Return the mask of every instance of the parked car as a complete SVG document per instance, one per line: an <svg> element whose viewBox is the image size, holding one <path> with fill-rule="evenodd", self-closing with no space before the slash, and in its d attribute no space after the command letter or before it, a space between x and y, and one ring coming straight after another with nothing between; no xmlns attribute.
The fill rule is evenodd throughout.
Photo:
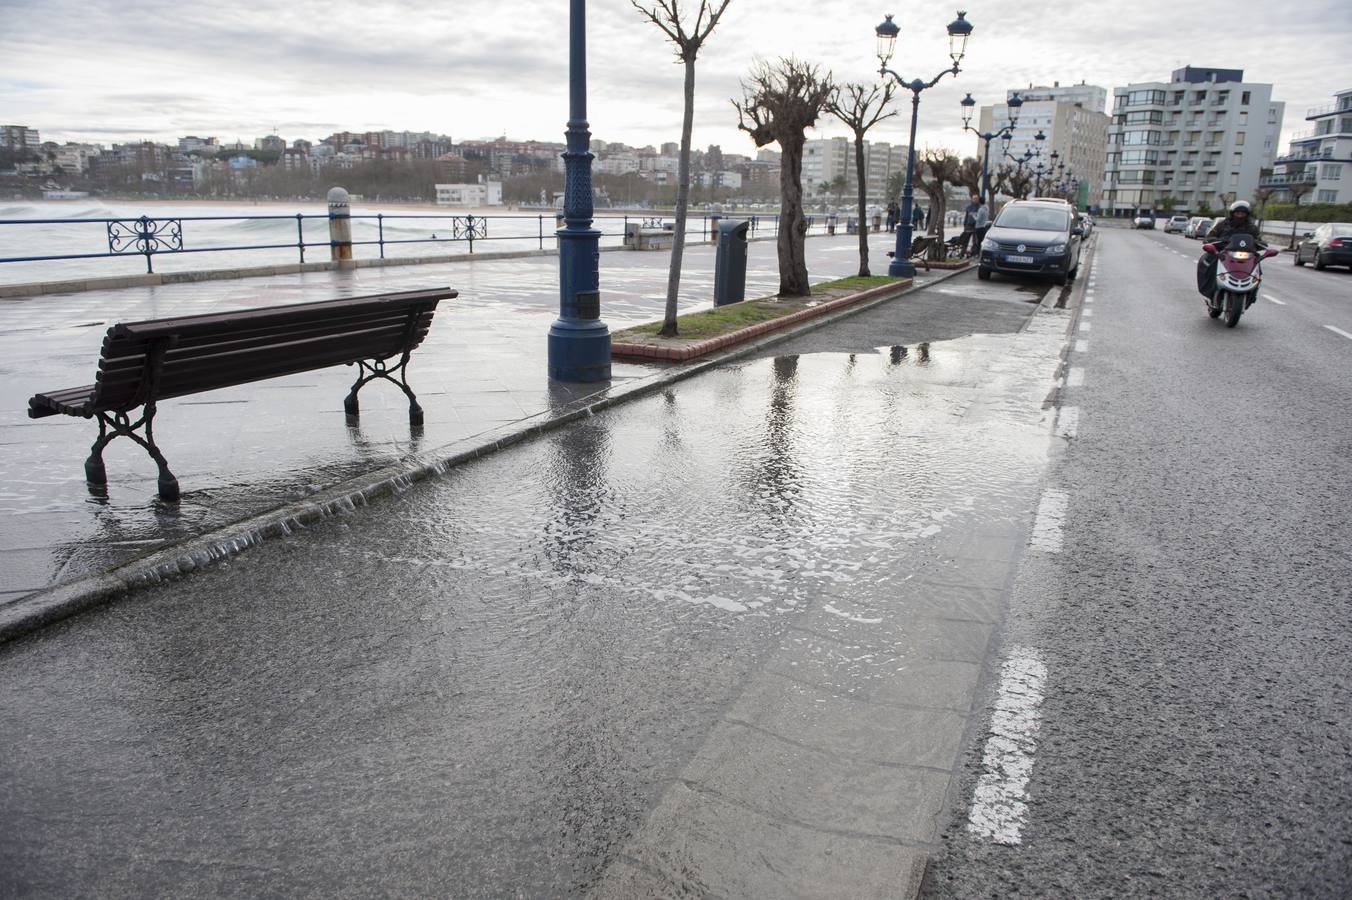
<svg viewBox="0 0 1352 900"><path fill-rule="evenodd" d="M1077 212L1076 218L1084 230L1085 239L1092 233L1094 226L1094 221L1092 216L1086 212Z"/></svg>
<svg viewBox="0 0 1352 900"><path fill-rule="evenodd" d="M1328 265L1347 266L1352 270L1352 223L1329 223L1319 226L1313 233L1308 233L1297 243L1294 258L1295 266L1303 266L1308 262L1312 262L1317 270L1324 270Z"/></svg>
<svg viewBox="0 0 1352 900"><path fill-rule="evenodd" d="M977 277L986 281L995 270L1003 273L1048 276L1062 286L1077 275L1085 229L1077 222L1070 206L1032 200L1010 202L1000 211L981 245Z"/></svg>
<svg viewBox="0 0 1352 900"><path fill-rule="evenodd" d="M1175 215L1166 221L1163 230L1166 233L1184 233L1190 221L1189 217L1182 215Z"/></svg>
<svg viewBox="0 0 1352 900"><path fill-rule="evenodd" d="M1200 240L1205 238L1216 221L1210 218L1204 218L1196 224L1192 237Z"/></svg>
<svg viewBox="0 0 1352 900"><path fill-rule="evenodd" d="M1187 224L1184 229L1183 233L1184 237L1189 238L1195 237L1196 226L1206 217L1194 216L1189 219Z"/></svg>
<svg viewBox="0 0 1352 900"><path fill-rule="evenodd" d="M1155 219L1153 215L1144 215L1138 216L1134 219L1134 227L1138 229L1155 229Z"/></svg>

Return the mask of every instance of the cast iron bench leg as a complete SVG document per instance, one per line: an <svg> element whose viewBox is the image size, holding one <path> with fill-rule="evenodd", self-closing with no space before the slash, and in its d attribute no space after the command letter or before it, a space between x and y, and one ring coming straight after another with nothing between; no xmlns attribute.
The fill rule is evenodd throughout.
<svg viewBox="0 0 1352 900"><path fill-rule="evenodd" d="M387 369L384 360L358 361L359 376L344 400L345 414L351 417L358 417L360 411L358 397L359 390L372 380L383 379L391 382L401 389L410 401L409 416L411 425L420 426L424 424L424 412L417 400L416 396L407 383L405 370L411 356L405 352L398 365ZM393 376L398 372L398 378Z"/></svg>
<svg viewBox="0 0 1352 900"><path fill-rule="evenodd" d="M111 415L101 412L97 413L100 425L100 434L91 449L91 453L85 463L86 480L97 493L107 485L106 469L102 459L103 449L114 439L119 436L127 437L144 448L158 467L157 487L159 496L167 502L177 502L180 498L180 487L178 481L169 469L166 459L154 442L153 433L153 422L155 407L153 402L146 405L142 418L133 423L125 412L118 412ZM145 438L136 433L136 429L144 426Z"/></svg>

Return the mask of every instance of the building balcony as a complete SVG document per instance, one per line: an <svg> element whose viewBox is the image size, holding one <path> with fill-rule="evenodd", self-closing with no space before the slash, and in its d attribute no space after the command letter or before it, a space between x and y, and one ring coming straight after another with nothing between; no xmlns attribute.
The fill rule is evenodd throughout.
<svg viewBox="0 0 1352 900"><path fill-rule="evenodd" d="M1323 150L1303 150L1280 155L1274 158L1274 164L1280 164L1290 162L1313 161L1334 159L1334 148L1331 147Z"/></svg>
<svg viewBox="0 0 1352 900"><path fill-rule="evenodd" d="M1312 185L1317 184L1317 174L1313 169L1298 173L1274 173L1262 176L1260 180L1260 187L1282 187L1305 184Z"/></svg>

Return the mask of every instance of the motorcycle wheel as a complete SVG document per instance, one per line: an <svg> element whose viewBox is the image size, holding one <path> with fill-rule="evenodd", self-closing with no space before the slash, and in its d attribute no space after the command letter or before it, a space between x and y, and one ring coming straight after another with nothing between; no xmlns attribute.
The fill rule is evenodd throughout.
<svg viewBox="0 0 1352 900"><path fill-rule="evenodd" d="M1227 327L1233 328L1239 321L1243 311L1243 300L1239 295L1232 293L1226 293L1224 296L1224 320Z"/></svg>

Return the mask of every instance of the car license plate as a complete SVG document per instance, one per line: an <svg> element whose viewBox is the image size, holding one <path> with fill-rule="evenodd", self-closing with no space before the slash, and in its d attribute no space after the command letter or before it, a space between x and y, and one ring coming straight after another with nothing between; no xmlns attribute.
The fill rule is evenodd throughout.
<svg viewBox="0 0 1352 900"><path fill-rule="evenodd" d="M1032 264L1035 261L1033 257L1021 255L1006 255L1006 261L1012 263Z"/></svg>

